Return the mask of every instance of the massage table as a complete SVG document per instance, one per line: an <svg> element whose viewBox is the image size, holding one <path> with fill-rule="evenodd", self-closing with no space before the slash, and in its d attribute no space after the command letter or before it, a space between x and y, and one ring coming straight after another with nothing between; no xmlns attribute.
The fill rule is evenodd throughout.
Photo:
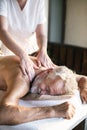
<svg viewBox="0 0 87 130"><path fill-rule="evenodd" d="M20 103L18 104L23 105L28 107L32 107L43 106L41 107L46 106L48 106L60 104L66 101L68 101L72 103L73 103L73 104L76 108L76 112L73 118L69 120L61 118L51 118L39 120L30 122L17 125L9 126L4 125L0 125L0 130L72 130L74 128L85 119L87 118L87 106L86 104L82 104L81 100L80 99L79 91L77 89L75 93L71 98L62 99L62 100L60 99L56 100L58 99L53 100L55 99L52 99L48 100L50 99L38 100L30 100L24 101L26 100L20 100Z"/></svg>

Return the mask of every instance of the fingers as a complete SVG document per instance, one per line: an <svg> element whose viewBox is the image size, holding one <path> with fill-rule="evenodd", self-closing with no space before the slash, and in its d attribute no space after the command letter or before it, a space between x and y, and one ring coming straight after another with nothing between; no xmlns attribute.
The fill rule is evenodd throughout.
<svg viewBox="0 0 87 130"><path fill-rule="evenodd" d="M34 68L38 69L39 68L35 65L34 64L29 58L27 59L22 59L20 62L20 66L24 75L29 76L27 77L31 80L30 81L34 78L35 74Z"/></svg>
<svg viewBox="0 0 87 130"><path fill-rule="evenodd" d="M33 78L34 76L34 70L32 66L27 67L29 68L25 68L26 70L26 75L27 73L29 80L30 78L30 82Z"/></svg>
<svg viewBox="0 0 87 130"><path fill-rule="evenodd" d="M39 53L37 57L37 63L39 67L44 66L42 67L49 68L54 68L55 67L49 56L48 57L47 53L46 53L42 52L44 53Z"/></svg>
<svg viewBox="0 0 87 130"><path fill-rule="evenodd" d="M87 90L85 89L83 89L80 93L81 98L82 102L82 103L86 104L87 102Z"/></svg>
<svg viewBox="0 0 87 130"><path fill-rule="evenodd" d="M40 61L38 59L37 61L37 66L40 67L42 66Z"/></svg>
<svg viewBox="0 0 87 130"><path fill-rule="evenodd" d="M47 68L54 68L54 66L52 62L48 62L48 61L43 65Z"/></svg>
<svg viewBox="0 0 87 130"><path fill-rule="evenodd" d="M65 116L66 119L70 119L74 116L75 112L75 108L71 103L67 103L66 107L67 105L66 109Z"/></svg>
<svg viewBox="0 0 87 130"><path fill-rule="evenodd" d="M54 68L55 67L51 60L49 59L45 59L43 60L39 61L41 60L37 60L37 63L39 67L44 66L42 67L49 68Z"/></svg>
<svg viewBox="0 0 87 130"><path fill-rule="evenodd" d="M44 63L42 63L43 65L44 66L48 68L54 68L54 65L50 59L45 59Z"/></svg>
<svg viewBox="0 0 87 130"><path fill-rule="evenodd" d="M86 104L87 102L87 96L82 96L81 99L83 104Z"/></svg>
<svg viewBox="0 0 87 130"><path fill-rule="evenodd" d="M75 112L75 108L71 103L67 102L64 103L59 105L58 106L56 109L57 113L55 114L60 114L58 116L68 119L70 119L74 116Z"/></svg>
<svg viewBox="0 0 87 130"><path fill-rule="evenodd" d="M30 69L32 70L27 72L30 74L28 75L30 79L31 82L32 80L33 79L35 74L34 69Z"/></svg>
<svg viewBox="0 0 87 130"><path fill-rule="evenodd" d="M34 72L33 68L27 69L26 70L26 66L22 65L24 66L20 65L23 73L26 77L27 75L30 80L31 81L33 77L34 73Z"/></svg>
<svg viewBox="0 0 87 130"><path fill-rule="evenodd" d="M20 65L22 71L25 76L27 74L25 68L25 64L24 66L23 60L21 60Z"/></svg>
<svg viewBox="0 0 87 130"><path fill-rule="evenodd" d="M39 69L39 67L38 66L34 64L33 67L35 69Z"/></svg>

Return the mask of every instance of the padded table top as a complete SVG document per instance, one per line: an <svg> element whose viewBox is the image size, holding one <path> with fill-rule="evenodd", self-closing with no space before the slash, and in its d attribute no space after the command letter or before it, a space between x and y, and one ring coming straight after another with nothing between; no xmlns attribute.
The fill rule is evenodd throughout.
<svg viewBox="0 0 87 130"><path fill-rule="evenodd" d="M20 104L28 107L44 106L48 106L49 103L49 106L54 105L56 105L62 103L66 101L72 102L73 104L76 108L76 112L73 118L69 120L61 118L52 118L44 119L40 120L27 123L25 123L18 125L10 126L6 126L4 125L0 126L0 130L70 130L74 128L82 121L87 117L87 106L86 104L82 104L81 100L80 99L79 93L77 90L75 94L72 98L63 100L39 100L31 101L33 100L26 101L20 100Z"/></svg>

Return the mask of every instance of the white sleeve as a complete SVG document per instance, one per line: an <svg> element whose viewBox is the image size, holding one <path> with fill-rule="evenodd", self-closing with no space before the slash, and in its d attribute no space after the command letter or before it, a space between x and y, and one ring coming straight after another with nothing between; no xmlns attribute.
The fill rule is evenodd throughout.
<svg viewBox="0 0 87 130"><path fill-rule="evenodd" d="M0 0L0 15L7 17L7 0Z"/></svg>
<svg viewBox="0 0 87 130"><path fill-rule="evenodd" d="M42 23L46 22L46 18L45 13L46 13L45 8L45 0L40 0L39 6L38 17L38 24L42 24Z"/></svg>

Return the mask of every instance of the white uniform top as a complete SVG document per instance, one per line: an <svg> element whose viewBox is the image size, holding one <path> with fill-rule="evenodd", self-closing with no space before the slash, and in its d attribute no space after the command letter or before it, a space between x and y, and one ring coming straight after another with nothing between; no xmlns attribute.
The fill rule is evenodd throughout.
<svg viewBox="0 0 87 130"><path fill-rule="evenodd" d="M32 37L38 24L41 24L45 22L46 20L45 16L44 3L45 0L27 0L25 7L24 7L22 11L19 5L17 0L0 0L0 15L7 17L8 23L8 29L10 33L18 45L19 45L28 53L26 54L30 54L36 51L37 51L38 47L36 42L34 40L36 39L34 39ZM7 49L8 48L3 45L5 44L2 44L1 47L2 52L6 55L14 54L9 50ZM33 39L33 42L32 40L32 39Z"/></svg>

